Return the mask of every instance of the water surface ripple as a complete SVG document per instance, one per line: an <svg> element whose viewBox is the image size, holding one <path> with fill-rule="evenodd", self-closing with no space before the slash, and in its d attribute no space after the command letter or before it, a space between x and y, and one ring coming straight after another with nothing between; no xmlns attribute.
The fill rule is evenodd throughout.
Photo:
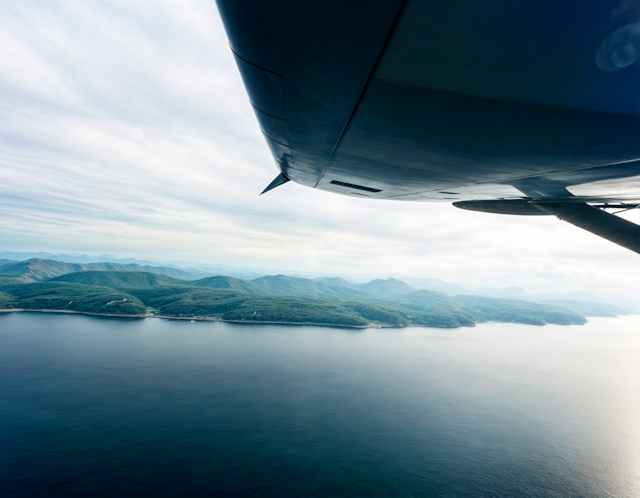
<svg viewBox="0 0 640 498"><path fill-rule="evenodd" d="M0 315L0 497L247 496L306 497L532 497L637 498L640 494L640 316L593 320L585 326L528 326L498 323L451 330L421 328L360 330L318 327L256 326L149 319L109 319L29 313Z"/></svg>

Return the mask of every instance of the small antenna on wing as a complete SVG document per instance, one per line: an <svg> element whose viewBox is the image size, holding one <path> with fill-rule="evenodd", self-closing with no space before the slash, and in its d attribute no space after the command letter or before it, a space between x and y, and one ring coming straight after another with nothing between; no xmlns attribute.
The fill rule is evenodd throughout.
<svg viewBox="0 0 640 498"><path fill-rule="evenodd" d="M287 177L281 173L261 192L260 196L261 195L282 185L290 181Z"/></svg>

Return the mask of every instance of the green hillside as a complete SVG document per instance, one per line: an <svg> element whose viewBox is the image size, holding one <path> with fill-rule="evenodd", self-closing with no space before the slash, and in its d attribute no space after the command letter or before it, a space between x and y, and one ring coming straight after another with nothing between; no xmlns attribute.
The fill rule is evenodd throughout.
<svg viewBox="0 0 640 498"><path fill-rule="evenodd" d="M462 326L472 326L473 324L488 321L482 314L465 306L453 297L437 292L421 290L406 294L387 297L386 300L392 302L406 310L407 316L413 323L420 323L426 326L453 327Z"/></svg>
<svg viewBox="0 0 640 498"><path fill-rule="evenodd" d="M13 260L4 259L0 259L0 273L2 273L4 268L17 262Z"/></svg>
<svg viewBox="0 0 640 498"><path fill-rule="evenodd" d="M0 288L6 285L12 285L17 283L21 283L20 280L16 279L15 277L11 277L5 276L0 274Z"/></svg>
<svg viewBox="0 0 640 498"><path fill-rule="evenodd" d="M614 305L606 303L601 303L584 301L566 300L558 300L551 302L547 302L545 303L563 307L581 315L595 317L615 317L628 314L626 311Z"/></svg>
<svg viewBox="0 0 640 498"><path fill-rule="evenodd" d="M439 327L473 326L477 323L492 321L538 325L551 324L582 324L586 322L584 315L593 311L595 303L569 302L564 306L535 302L473 296L450 296L437 292L422 290L416 291L404 282L392 278L374 280L365 284L353 284L338 277L311 279L278 275L261 277L251 281L224 276L207 277L196 280L185 280L156 272L140 271L137 264L94 263L79 264L37 259L6 263L0 276L0 304L12 308L69 310L113 314L144 314L148 307L158 314L170 316L214 316L229 320L262 321L279 321L297 323L322 323L340 325L356 325L379 324L395 326L416 325Z"/></svg>
<svg viewBox="0 0 640 498"><path fill-rule="evenodd" d="M436 292L418 291L406 295L350 298L317 294L302 293L248 292L244 289L214 288L189 285L150 285L162 280L147 274L134 274L128 282L121 273L117 272L112 281L119 286L140 282L145 286L127 288L125 293L111 287L56 280L25 284L4 285L1 290L14 297L19 307L27 309L53 309L122 314L143 314L148 307L165 316L215 316L228 320L263 321L279 321L297 323L322 323L340 325L365 325L371 323L396 326L413 325L444 327L473 326L479 322L496 321L542 325L546 323L567 324L582 324L586 321L583 317L561 307L521 301L483 298L473 296L451 297ZM99 278L101 283L108 283L108 279L101 275L86 275ZM89 282L96 282L95 278L88 278ZM80 275L72 274L76 280Z"/></svg>
<svg viewBox="0 0 640 498"><path fill-rule="evenodd" d="M354 287L349 284L345 285L341 282L329 281L322 279L313 280L304 278L281 275L264 276L251 281L264 289L274 292L279 293L312 294L325 294L331 296L353 297L358 296L366 296L366 292Z"/></svg>
<svg viewBox="0 0 640 498"><path fill-rule="evenodd" d="M69 263L51 260L35 259L30 259L23 261L15 262L2 267L0 270L0 277L11 278L13 281L26 283L46 280L66 274L84 271L111 271L134 272L147 272L170 276L176 278L190 280L196 278L193 274L183 270L167 267L143 266L136 264L123 264L107 262L103 263Z"/></svg>
<svg viewBox="0 0 640 498"><path fill-rule="evenodd" d="M407 294L415 291L415 289L404 282L391 278L385 280L381 279L377 279L367 283L358 285L358 288L367 293L385 295Z"/></svg>
<svg viewBox="0 0 640 498"><path fill-rule="evenodd" d="M119 290L125 290L131 288L136 288L187 284L187 281L178 279L164 275L146 272L101 271L83 271L62 275L49 280L51 282L63 282L104 286Z"/></svg>
<svg viewBox="0 0 640 498"><path fill-rule="evenodd" d="M66 274L47 280L53 282L65 282L89 285L98 285L110 287L119 290L136 289L161 286L192 286L236 290L244 292L265 292L263 288L249 281L223 276L208 277L193 281L182 280L164 275L146 272L100 271L83 271Z"/></svg>
<svg viewBox="0 0 640 498"><path fill-rule="evenodd" d="M0 292L0 309L14 309L19 308L17 300L12 296L3 292Z"/></svg>
<svg viewBox="0 0 640 498"><path fill-rule="evenodd" d="M536 325L544 325L548 323L563 325L584 324L587 320L569 309L547 304L541 304L524 301L503 299L497 299L474 296L455 296L459 301L482 314L487 321L508 322Z"/></svg>
<svg viewBox="0 0 640 498"><path fill-rule="evenodd" d="M68 310L85 312L112 314L145 314L146 306L138 299L132 296L107 287L61 282L38 282L36 283L20 284L4 287L3 291L15 298L19 308L32 309Z"/></svg>
<svg viewBox="0 0 640 498"><path fill-rule="evenodd" d="M245 292L264 292L266 289L253 282L235 278L223 276L215 276L209 277L190 282L189 285L221 289L227 289Z"/></svg>
<svg viewBox="0 0 640 498"><path fill-rule="evenodd" d="M348 302L329 297L319 296L314 298L298 296L278 295L221 289L185 287L158 287L152 288L131 290L131 292L152 308L157 310L162 314L176 316L216 316L228 320L265 321L280 321L298 323L321 323L341 325L365 325L370 323L356 311L350 308Z"/></svg>
<svg viewBox="0 0 640 498"><path fill-rule="evenodd" d="M8 265L2 268L2 276L11 278L16 282L26 283L46 280L63 274L81 271L81 265L50 260L30 259L32 260L21 261Z"/></svg>

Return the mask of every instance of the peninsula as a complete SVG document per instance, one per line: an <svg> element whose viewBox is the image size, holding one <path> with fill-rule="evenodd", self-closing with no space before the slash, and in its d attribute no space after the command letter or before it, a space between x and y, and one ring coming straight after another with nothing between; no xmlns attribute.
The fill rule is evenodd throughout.
<svg viewBox="0 0 640 498"><path fill-rule="evenodd" d="M414 289L404 282L393 278L362 283L354 283L341 278L322 277L313 279L274 275L247 280L218 275L190 280L170 275L180 271L171 268L107 263L73 264L50 260L33 259L19 262L0 262L0 311L31 311L83 313L104 316L150 317L215 320L248 323L288 323L360 327L377 326L406 326L451 327L470 326L489 321L539 325L551 324L578 325L586 323L586 316L596 315L613 316L626 313L613 306L582 302L554 304L466 295L449 296L438 292Z"/></svg>

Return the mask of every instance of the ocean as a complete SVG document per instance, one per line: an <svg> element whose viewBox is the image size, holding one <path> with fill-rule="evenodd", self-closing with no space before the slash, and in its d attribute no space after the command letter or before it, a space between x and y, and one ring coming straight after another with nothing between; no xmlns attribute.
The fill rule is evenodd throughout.
<svg viewBox="0 0 640 498"><path fill-rule="evenodd" d="M210 497L432 497L461 498L532 497L637 498L640 494L640 316L592 319L586 326L534 326L490 323L471 328L447 329L422 328L352 329L304 326L248 325L151 319L117 319L33 313L0 314L0 497Z"/></svg>

